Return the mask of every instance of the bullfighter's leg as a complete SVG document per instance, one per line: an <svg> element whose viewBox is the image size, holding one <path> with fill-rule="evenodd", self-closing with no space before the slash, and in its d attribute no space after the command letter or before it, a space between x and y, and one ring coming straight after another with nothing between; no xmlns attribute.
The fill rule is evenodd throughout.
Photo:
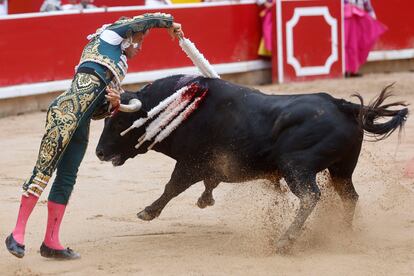
<svg viewBox="0 0 414 276"><path fill-rule="evenodd" d="M281 237L276 244L277 251L283 254L288 253L296 240L300 236L304 223L313 210L320 198L320 194L321 194L316 182L316 173L307 172L302 170L293 170L295 171L290 171L285 175L285 179L290 189L300 200L300 207L293 222L285 233Z"/></svg>
<svg viewBox="0 0 414 276"><path fill-rule="evenodd" d="M196 173L195 175L191 165L185 164L182 162L177 162L173 172L170 181L166 185L163 194L155 201L149 206L148 206L142 211L137 214L138 218L148 221L153 219L159 216L163 209L170 200L180 194L192 185L201 180L202 180Z"/></svg>
<svg viewBox="0 0 414 276"><path fill-rule="evenodd" d="M217 187L220 182L221 181L209 179L206 179L204 180L205 190L200 197L197 202L197 206L200 208L205 208L208 206L213 206L215 203L212 192Z"/></svg>
<svg viewBox="0 0 414 276"><path fill-rule="evenodd" d="M24 236L27 221L38 199L47 185L60 160L64 155L66 149L71 143L74 134L79 127L81 121L86 120L89 126L89 118L97 105L102 104L105 95L104 90L106 85L96 76L84 73L77 73L69 89L54 100L50 106L47 115L45 131L40 147L37 161L32 174L23 185L23 195L16 225L14 230L6 242L7 247L10 252L20 258L24 256ZM63 216L65 204L56 203L48 205L49 214L54 213L58 210L59 216ZM59 251L59 255L66 259L78 256L71 253L67 250L51 246L50 250ZM55 219L50 219L50 225L54 224L53 229L55 236L57 235L59 226L55 223ZM68 252L66 256L61 255Z"/></svg>

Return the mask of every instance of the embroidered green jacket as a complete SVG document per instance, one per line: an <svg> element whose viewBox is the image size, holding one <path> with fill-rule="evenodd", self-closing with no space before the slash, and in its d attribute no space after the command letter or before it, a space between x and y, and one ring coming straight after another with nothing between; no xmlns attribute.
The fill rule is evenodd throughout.
<svg viewBox="0 0 414 276"><path fill-rule="evenodd" d="M173 18L171 15L162 13L148 13L131 18L121 19L111 24L104 25L96 31L96 33L89 36L90 42L84 48L79 64L77 68L92 68L108 86L110 84L118 89L121 89L121 84L127 72L128 67L127 63L127 59L123 52L123 45L128 37L137 32L144 32L152 28L168 28L172 26L173 22ZM94 112L93 119L97 120L104 118L110 114L110 105L106 100L105 103Z"/></svg>
<svg viewBox="0 0 414 276"><path fill-rule="evenodd" d="M97 74L101 76L108 85L112 78L115 86L119 87L127 72L128 65L122 47L122 43L133 34L139 32L143 32L152 28L168 28L172 26L173 22L173 18L171 15L162 13L148 13L131 18L121 19L112 24L102 26L95 34L88 36L90 41L84 49L80 60L78 68L83 67L88 67L94 69Z"/></svg>

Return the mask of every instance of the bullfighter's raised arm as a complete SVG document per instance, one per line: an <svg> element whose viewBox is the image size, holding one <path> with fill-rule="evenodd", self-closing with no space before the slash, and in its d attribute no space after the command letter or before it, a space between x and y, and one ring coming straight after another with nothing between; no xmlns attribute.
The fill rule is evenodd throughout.
<svg viewBox="0 0 414 276"><path fill-rule="evenodd" d="M147 13L142 15L136 16L132 18L122 18L109 26L107 30L115 32L119 35L124 39L136 32L145 32L150 29L155 27L156 28L170 28L174 21L173 15L162 13Z"/></svg>

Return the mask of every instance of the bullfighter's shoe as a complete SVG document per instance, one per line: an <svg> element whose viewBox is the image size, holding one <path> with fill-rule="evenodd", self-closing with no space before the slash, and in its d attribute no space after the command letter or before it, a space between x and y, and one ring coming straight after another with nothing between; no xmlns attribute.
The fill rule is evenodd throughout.
<svg viewBox="0 0 414 276"><path fill-rule="evenodd" d="M5 243L7 248L10 253L19 258L23 258L25 254L25 246L20 244L14 239L13 234L11 234L6 238Z"/></svg>
<svg viewBox="0 0 414 276"><path fill-rule="evenodd" d="M63 260L71 260L78 259L81 257L79 253L77 253L71 249L69 248L61 250L58 250L50 248L43 243L42 244L40 248L40 252L41 256L47 258L51 258Z"/></svg>

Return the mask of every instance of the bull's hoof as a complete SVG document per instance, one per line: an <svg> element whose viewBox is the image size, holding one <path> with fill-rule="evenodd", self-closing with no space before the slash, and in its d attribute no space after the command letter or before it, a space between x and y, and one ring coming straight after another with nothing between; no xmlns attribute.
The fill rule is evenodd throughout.
<svg viewBox="0 0 414 276"><path fill-rule="evenodd" d="M280 254L281 255L287 255L291 254L292 248L292 241L287 239L281 239L277 241L276 246L276 253Z"/></svg>
<svg viewBox="0 0 414 276"><path fill-rule="evenodd" d="M146 221L150 221L157 217L159 215L153 214L152 214L148 212L145 210L142 211L138 213L137 212L137 217L142 220Z"/></svg>
<svg viewBox="0 0 414 276"><path fill-rule="evenodd" d="M205 199L202 197L200 197L197 202L197 206L202 209L203 209L209 206L213 206L215 203L215 202L214 198Z"/></svg>

